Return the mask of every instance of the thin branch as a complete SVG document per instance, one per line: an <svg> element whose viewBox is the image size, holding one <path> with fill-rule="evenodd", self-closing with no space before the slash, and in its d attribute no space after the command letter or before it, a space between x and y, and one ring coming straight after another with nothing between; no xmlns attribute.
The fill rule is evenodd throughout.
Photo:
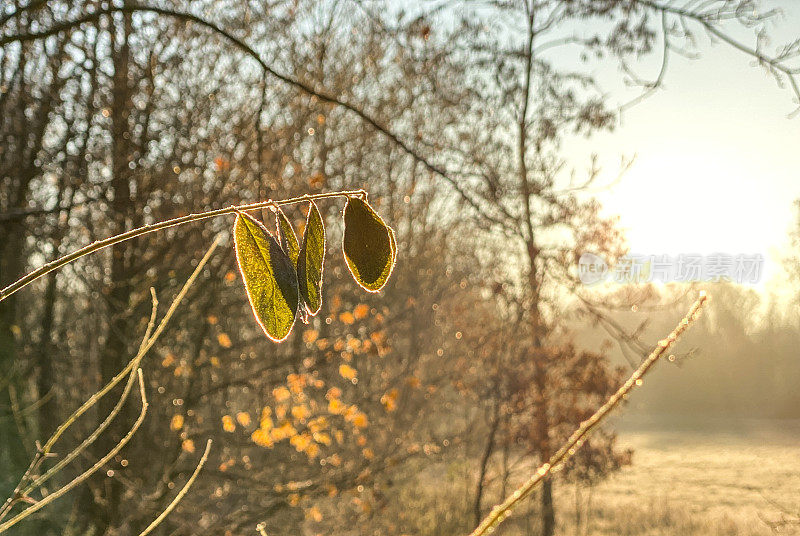
<svg viewBox="0 0 800 536"><path fill-rule="evenodd" d="M157 527L172 511L187 493L194 482L205 463L208 457L212 442L210 438L207 442L205 450L199 462L194 471L184 486L171 502L155 520L143 531L138 536L145 536Z"/></svg>
<svg viewBox="0 0 800 536"><path fill-rule="evenodd" d="M669 53L672 46L670 42L667 15L667 11L661 11L661 20L663 40L663 49L661 65L659 72L655 80L642 84L646 88L641 94L620 106L620 112L623 112L632 107L638 104L654 93L658 89L662 86L668 67ZM637 81L640 83L643 81Z"/></svg>
<svg viewBox="0 0 800 536"><path fill-rule="evenodd" d="M60 268L84 256L104 248L145 234L188 223L234 213L238 211L247 211L271 206L293 204L324 198L356 196L366 197L365 190L352 190L308 195L277 201L270 200L254 203L201 212L146 225L90 244L74 252L61 257L29 273L0 291L0 301L4 300L17 291L50 272Z"/></svg>
<svg viewBox="0 0 800 536"><path fill-rule="evenodd" d="M155 291L151 288L152 303L151 316L137 354L117 376L121 379L126 369L130 370L127 382L121 395L112 410L98 427L88 436L84 439L82 443L25 488L22 495L28 495L35 489L39 487L62 469L93 443L117 416L129 395L135 379L136 369L147 351L145 347L149 341L154 326L158 303ZM48 441L47 447L40 452L46 457L58 437L55 437ZM115 385L114 377L106 386L106 392ZM72 423L77 417L73 415L67 422ZM169 320L165 317L164 324ZM95 402L102 397L102 395L95 400Z"/></svg>
<svg viewBox="0 0 800 536"><path fill-rule="evenodd" d="M584 422L549 460L537 469L536 474L518 488L500 504L494 507L490 513L469 536L481 536L492 531L509 516L513 507L528 496L546 477L574 455L584 442L589 434L604 420L635 387L641 385L641 379L676 341L697 317L708 298L702 290L699 296L686 315L666 338L661 340L645 361L639 366L622 386L588 419Z"/></svg>
<svg viewBox="0 0 800 536"><path fill-rule="evenodd" d="M660 4L651 0L633 0L634 2L651 9L675 15L683 19L689 19L699 24L710 34L736 49L754 58L761 64L767 66L772 73L778 72L786 77L796 97L800 103L800 85L796 78L800 73L800 68L794 68L786 64L781 56L770 56L757 49L746 45L722 31L712 23L713 17L671 5Z"/></svg>
<svg viewBox="0 0 800 536"><path fill-rule="evenodd" d="M43 499L18 514L5 523L0 524L0 534L1 534L27 517L43 508L64 495L83 482L100 469L118 453L130 440L142 424L147 411L148 405L143 377L141 369L137 369L142 405L140 414L129 431L107 454L97 461L94 465L66 484Z"/></svg>
<svg viewBox="0 0 800 536"><path fill-rule="evenodd" d="M98 21L101 16L119 12L132 14L137 12L152 13L198 24L221 36L256 61L264 72L283 82L317 98L321 101L339 106L348 110L389 139L411 157L431 172L447 181L470 206L492 222L504 225L502 221L486 213L475 198L442 168L421 155L387 127L357 106L324 91L316 89L302 81L276 71L250 46L241 39L214 23L191 13L148 5L126 4L122 6L109 6L75 19L55 24L47 29L37 32L0 37L0 47L13 43L39 40L56 35L83 24Z"/></svg>
<svg viewBox="0 0 800 536"><path fill-rule="evenodd" d="M207 251L170 306L166 314L153 334L141 348L137 356L124 368L105 386L88 400L63 424L57 430L42 449L47 453L63 432L79 417L126 376L128 371L132 369L136 361L150 349L161 334L188 290L193 283L219 243L219 237L217 237Z"/></svg>
<svg viewBox="0 0 800 536"><path fill-rule="evenodd" d="M40 408L45 404L51 399L52 399L55 393L52 387L45 395L39 398L35 401L23 408L19 408L18 413L22 416L26 416L34 412ZM6 415L0 415L0 419L4 419L9 417Z"/></svg>
<svg viewBox="0 0 800 536"><path fill-rule="evenodd" d="M206 264L219 242L218 236L207 251L172 302L165 315L153 333L153 329L158 302L154 290L151 289L153 304L150 320L143 339L136 356L108 383L85 402L60 426L43 447L39 447L36 455L11 496L5 502L0 511L0 520L17 501L25 497L62 469L96 440L99 435L115 418L129 394L133 376L140 362L161 334L182 300ZM49 454L53 446L64 432L86 411L100 400L105 394L122 380L130 372L130 378L123 392L115 406L103 422L76 448L45 473L29 484L30 476Z"/></svg>

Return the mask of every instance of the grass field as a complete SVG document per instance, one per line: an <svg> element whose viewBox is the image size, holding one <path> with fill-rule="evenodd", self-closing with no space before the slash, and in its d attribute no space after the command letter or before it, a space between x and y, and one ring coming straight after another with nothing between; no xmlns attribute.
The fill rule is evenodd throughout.
<svg viewBox="0 0 800 536"><path fill-rule="evenodd" d="M800 525L788 524L775 533L766 521L780 521L783 510L800 514L800 421L698 419L692 422L664 417L644 419L622 413L613 424L619 435L620 446L634 448L633 463L592 488L556 481L555 494L559 536L770 536L776 534L800 534ZM407 514L403 534L418 534L424 536L449 536L468 533L474 526L472 507L476 460L463 460L422 472L415 486L406 486L398 500ZM518 507L496 533L502 536L535 536L539 534L536 498ZM484 502L484 512L498 499L496 486ZM535 467L518 472L514 482L521 482Z"/></svg>
<svg viewBox="0 0 800 536"><path fill-rule="evenodd" d="M800 421L743 420L739 421L701 420L690 422L661 418L652 420L625 418L618 423L620 443L635 450L633 464L594 488L580 490L582 516L580 530L575 525L575 489L562 489L560 494L561 534L713 535L766 535L775 533L764 520L779 520L782 512L776 503L793 512L800 512ZM785 526L781 534L800 534L793 526Z"/></svg>

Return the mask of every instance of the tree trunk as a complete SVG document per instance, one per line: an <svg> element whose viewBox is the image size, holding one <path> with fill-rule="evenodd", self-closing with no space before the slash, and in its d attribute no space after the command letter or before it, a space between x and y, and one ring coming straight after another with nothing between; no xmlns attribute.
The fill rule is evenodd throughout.
<svg viewBox="0 0 800 536"><path fill-rule="evenodd" d="M483 455L481 459L479 474L476 489L473 509L474 513L474 526L480 524L482 517L481 505L484 488L484 483L489 461L494 450L495 440L496 434L499 427L499 412L500 402L495 402L490 425L490 429Z"/></svg>
<svg viewBox="0 0 800 536"><path fill-rule="evenodd" d="M518 171L520 187L525 214L525 232L523 233L528 257L528 285L530 293L529 310L531 326L532 347L535 372L534 379L539 397L535 410L534 425L534 439L538 444L540 463L547 463L551 455L549 436L550 429L548 395L547 357L542 351L545 336L540 304L541 296L541 286L538 262L540 250L537 244L531 198L533 193L530 182L527 158L528 144L527 117L531 97L536 11L535 3L528 4L527 36L524 52L526 62L523 104L518 124ZM553 536L555 525L555 517L552 496L552 482L549 476L544 479L540 494L541 500L541 523L543 536Z"/></svg>
<svg viewBox="0 0 800 536"><path fill-rule="evenodd" d="M114 20L110 30L114 70L111 100L111 134L113 213L109 214L110 234L122 233L130 228L132 211L130 163L134 155L129 118L132 110L129 37L132 33L131 16L127 13ZM133 290L131 265L133 242L125 242L112 247L108 284L104 290L109 305L106 341L101 351L99 367L101 385L106 384L122 369L129 358L129 341L131 330L131 294ZM120 480L106 475L102 470L90 483L88 494L83 497L89 525L95 535L99 536L114 530L122 516L120 510L123 488ZM128 402L103 436L96 442L95 457L99 458L114 447L130 428L133 404ZM98 420L109 414L119 398L121 385L98 402Z"/></svg>
<svg viewBox="0 0 800 536"><path fill-rule="evenodd" d="M15 332L18 328L16 307L17 295L13 295L0 303L0 408L4 417L10 417L12 409L11 386L20 385L19 375L21 370L16 370L17 361L17 346ZM7 467L9 473L24 470L28 460L22 436L17 430L13 418L0 419L0 453L5 452L9 459L5 460L0 455L0 462ZM20 226L10 224L3 240L3 247L0 251L3 262L0 262L0 281L6 284L18 278L22 270L22 229L16 229Z"/></svg>
<svg viewBox="0 0 800 536"><path fill-rule="evenodd" d="M41 337L37 354L37 366L38 370L37 383L37 395L40 400L45 397L52 397L55 383L53 364L53 333L57 284L56 272L52 272L47 276L41 327ZM42 440L49 437L55 430L58 423L58 416L55 406L48 401L41 405L38 412L38 437Z"/></svg>
<svg viewBox="0 0 800 536"><path fill-rule="evenodd" d="M552 479L548 476L543 480L541 488L541 510L542 532L542 536L553 536L555 529L555 517L552 494Z"/></svg>
<svg viewBox="0 0 800 536"><path fill-rule="evenodd" d="M61 80L55 75L39 101L27 93L26 68L28 55L23 52L16 67L19 84L16 110L2 119L11 123L17 146L9 168L11 173L7 195L8 209L17 209L22 213L27 206L32 181L40 172L37 159L44 143L49 117L62 85ZM24 392L26 372L19 361L17 343L21 322L17 313L18 293L0 302L0 408L12 408L11 389ZM27 230L25 217L4 222L0 229L0 285L5 286L22 276L26 265L25 242ZM28 464L31 445L25 445L22 432L8 418L7 423L14 428L5 429L6 425L0 424L0 445L4 445L8 452L12 468L21 469ZM29 121L26 116L27 111L35 111L36 122ZM60 45L54 62L58 63L64 47ZM3 389L3 381L8 381L8 387Z"/></svg>
<svg viewBox="0 0 800 536"><path fill-rule="evenodd" d="M539 393L541 394L535 417L536 439L539 443L539 456L541 464L547 463L552 455L549 435L550 429L548 401L546 393L548 380L546 366L543 362L545 357L540 354L537 358L535 380ZM540 489L541 509L541 536L553 536L555 529L555 516L552 492L553 483L550 474L544 478ZM541 342L537 337L537 351L541 348Z"/></svg>

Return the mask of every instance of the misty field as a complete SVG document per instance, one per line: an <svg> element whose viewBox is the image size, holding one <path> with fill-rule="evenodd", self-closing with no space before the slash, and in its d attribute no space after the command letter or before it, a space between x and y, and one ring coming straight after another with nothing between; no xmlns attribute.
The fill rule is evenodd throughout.
<svg viewBox="0 0 800 536"><path fill-rule="evenodd" d="M620 444L634 449L633 463L592 490L583 490L582 497L584 502L582 515L586 516L586 502L590 495L589 530L580 534L606 535L617 534L659 535L664 534L709 535L713 534L748 535L775 534L765 521L777 521L781 514L777 504L796 510L800 502L800 420L706 420L670 422L669 418L660 418L649 424L642 419L623 419L620 423ZM562 534L574 534L574 506L570 515L564 510ZM792 534L791 526L780 533Z"/></svg>
<svg viewBox="0 0 800 536"><path fill-rule="evenodd" d="M800 0L273 0L0 0L0 536L680 536L800 534L800 151Z"/></svg>
<svg viewBox="0 0 800 536"><path fill-rule="evenodd" d="M634 449L632 463L594 486L576 485L557 480L554 495L559 512L556 534L566 536L663 536L709 536L713 535L744 536L800 533L800 527L790 522L773 530L769 523L792 519L800 504L800 420L738 419L699 418L692 422L685 418L655 417L647 419L639 416L618 414L619 447ZM453 463L422 479L427 484L421 487L408 486L403 503L416 505L409 515L416 533L439 536L450 534L469 525L470 489L463 486L466 467ZM541 528L538 521L536 500L516 509L499 533L507 535L536 534Z"/></svg>

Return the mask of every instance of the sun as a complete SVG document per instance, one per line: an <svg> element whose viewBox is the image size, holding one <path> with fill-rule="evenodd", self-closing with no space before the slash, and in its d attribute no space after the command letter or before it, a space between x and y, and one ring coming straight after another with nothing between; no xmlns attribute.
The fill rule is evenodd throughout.
<svg viewBox="0 0 800 536"><path fill-rule="evenodd" d="M776 203L766 187L768 168L757 171L748 155L721 150L701 150L686 143L674 142L641 153L623 179L610 190L599 195L607 214L619 215L621 226L625 231L631 253L647 255L712 254L761 254L765 260L764 281L775 268L772 252L785 236L788 222L778 215L787 212L792 200L786 199L786 207Z"/></svg>

